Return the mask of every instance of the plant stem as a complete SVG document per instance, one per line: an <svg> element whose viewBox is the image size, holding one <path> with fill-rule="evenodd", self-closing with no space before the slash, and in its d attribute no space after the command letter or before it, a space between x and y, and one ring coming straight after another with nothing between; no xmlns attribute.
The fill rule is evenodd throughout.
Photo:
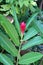
<svg viewBox="0 0 43 65"><path fill-rule="evenodd" d="M35 63L32 64L35 65Z"/></svg>
<svg viewBox="0 0 43 65"><path fill-rule="evenodd" d="M23 35L21 35L21 42L19 48L17 59L17 61L16 65L18 65L18 61L20 58L20 52L22 43L22 39Z"/></svg>

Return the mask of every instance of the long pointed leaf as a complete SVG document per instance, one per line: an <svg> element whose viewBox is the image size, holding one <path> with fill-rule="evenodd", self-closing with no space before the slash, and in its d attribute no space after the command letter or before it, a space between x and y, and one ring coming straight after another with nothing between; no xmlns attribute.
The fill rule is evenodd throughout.
<svg viewBox="0 0 43 65"><path fill-rule="evenodd" d="M43 44L43 39L39 36L33 38L23 45L21 50L24 50L31 47L36 45Z"/></svg>
<svg viewBox="0 0 43 65"><path fill-rule="evenodd" d="M20 36L20 26L19 22L17 18L16 12L14 6L12 5L11 9L11 13L13 16L15 21L15 25L18 31L18 32Z"/></svg>
<svg viewBox="0 0 43 65"><path fill-rule="evenodd" d="M5 19L7 18L5 17L4 16L0 14L0 24L2 25L6 32L12 40L13 41L15 45L19 46L20 42L19 44L19 38L16 30L14 26L12 26L14 25L10 23L9 20Z"/></svg>
<svg viewBox="0 0 43 65"><path fill-rule="evenodd" d="M32 15L27 21L26 30L30 24L38 14L40 12L36 12L38 13L32 14Z"/></svg>
<svg viewBox="0 0 43 65"><path fill-rule="evenodd" d="M13 44L8 38L8 37L3 34L0 32L0 43L1 47L2 47L8 52L12 55L15 56L17 56L18 51L17 50Z"/></svg>
<svg viewBox="0 0 43 65"><path fill-rule="evenodd" d="M0 62L4 64L5 65L14 65L10 58L8 57L4 54L0 53Z"/></svg>
<svg viewBox="0 0 43 65"><path fill-rule="evenodd" d="M32 27L31 27L24 36L23 41L25 41L29 39L39 33Z"/></svg>
<svg viewBox="0 0 43 65"><path fill-rule="evenodd" d="M34 28L39 32L40 32L40 33L43 38L43 23L41 23L40 19L39 21L35 20L33 24Z"/></svg>
<svg viewBox="0 0 43 65"><path fill-rule="evenodd" d="M33 63L42 58L43 54L36 52L32 52L28 53L22 56L19 60L19 64L28 64Z"/></svg>

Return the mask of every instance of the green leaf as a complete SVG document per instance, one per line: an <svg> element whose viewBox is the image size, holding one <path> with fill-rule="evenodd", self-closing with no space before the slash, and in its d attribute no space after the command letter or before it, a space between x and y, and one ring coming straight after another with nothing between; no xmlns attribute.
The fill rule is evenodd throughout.
<svg viewBox="0 0 43 65"><path fill-rule="evenodd" d="M28 53L22 56L19 60L19 64L28 64L33 63L42 58L43 54L36 52L32 52Z"/></svg>
<svg viewBox="0 0 43 65"><path fill-rule="evenodd" d="M33 46L38 45L43 43L43 39L39 36L35 37L31 39L26 43L23 45L21 50L24 50Z"/></svg>
<svg viewBox="0 0 43 65"><path fill-rule="evenodd" d="M27 0L19 0L19 4L21 9L22 8L24 4L27 8L29 4L29 1Z"/></svg>
<svg viewBox="0 0 43 65"><path fill-rule="evenodd" d="M24 36L23 41L25 41L31 38L37 34L39 33L32 27L31 27Z"/></svg>
<svg viewBox="0 0 43 65"><path fill-rule="evenodd" d="M34 6L37 6L37 3L33 1L30 1L30 4Z"/></svg>
<svg viewBox="0 0 43 65"><path fill-rule="evenodd" d="M14 56L10 55L12 54L6 53L6 57L7 55L14 63L15 61L15 60Z"/></svg>
<svg viewBox="0 0 43 65"><path fill-rule="evenodd" d="M3 1L1 0L0 0L1 3Z"/></svg>
<svg viewBox="0 0 43 65"><path fill-rule="evenodd" d="M13 0L6 0L6 3L9 3L11 4L15 1Z"/></svg>
<svg viewBox="0 0 43 65"><path fill-rule="evenodd" d="M28 0L24 0L24 4L27 8L29 5L29 1ZM23 2L22 1L22 3L23 3Z"/></svg>
<svg viewBox="0 0 43 65"><path fill-rule="evenodd" d="M10 1L11 0L6 0L6 3L9 3Z"/></svg>
<svg viewBox="0 0 43 65"><path fill-rule="evenodd" d="M2 47L8 52L12 55L15 56L17 56L18 52L14 45L13 44L10 40L10 38L9 40L7 36L5 36L1 31L0 34L0 43L1 47Z"/></svg>
<svg viewBox="0 0 43 65"><path fill-rule="evenodd" d="M9 4L5 4L7 5L1 5L1 6L0 10L3 11L5 11L10 10L10 6L12 5Z"/></svg>
<svg viewBox="0 0 43 65"><path fill-rule="evenodd" d="M32 15L27 21L26 30L30 24L38 14L40 12L36 12L38 13L32 14Z"/></svg>
<svg viewBox="0 0 43 65"><path fill-rule="evenodd" d="M35 12L36 11L35 6L34 8L31 4L30 6L30 10L33 12Z"/></svg>
<svg viewBox="0 0 43 65"><path fill-rule="evenodd" d="M13 27L13 23L12 25L9 20L5 19L7 18L5 17L4 16L0 14L0 24L2 25L6 32L12 40L16 46L19 46L20 42L19 44L19 38L16 30L14 26Z"/></svg>
<svg viewBox="0 0 43 65"><path fill-rule="evenodd" d="M39 20L37 21L36 19L33 24L34 28L39 32L40 32L40 33L43 38L43 23Z"/></svg>
<svg viewBox="0 0 43 65"><path fill-rule="evenodd" d="M0 62L4 64L5 65L14 65L10 58L8 57L4 54L0 53Z"/></svg>
<svg viewBox="0 0 43 65"><path fill-rule="evenodd" d="M15 27L16 27L19 34L21 37L20 32L20 25L18 20L17 17L15 9L15 8L12 4L11 11L12 16L13 15L15 22Z"/></svg>
<svg viewBox="0 0 43 65"><path fill-rule="evenodd" d="M24 1L23 0L19 0L20 9L21 8L22 8L24 4Z"/></svg>

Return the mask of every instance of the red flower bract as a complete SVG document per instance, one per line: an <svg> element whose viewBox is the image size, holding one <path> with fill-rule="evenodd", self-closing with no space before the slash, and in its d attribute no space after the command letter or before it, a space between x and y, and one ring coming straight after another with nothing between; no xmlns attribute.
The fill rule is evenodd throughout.
<svg viewBox="0 0 43 65"><path fill-rule="evenodd" d="M23 21L22 23L21 21L20 28L22 35L25 31L26 27L26 23Z"/></svg>

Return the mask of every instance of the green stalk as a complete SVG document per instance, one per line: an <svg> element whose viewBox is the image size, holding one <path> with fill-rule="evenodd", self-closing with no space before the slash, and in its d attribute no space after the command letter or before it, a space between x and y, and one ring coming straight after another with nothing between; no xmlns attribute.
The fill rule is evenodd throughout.
<svg viewBox="0 0 43 65"><path fill-rule="evenodd" d="M17 61L16 65L18 65L18 61L20 58L20 54L22 42L23 35L21 33L21 42L19 48L18 54L17 57Z"/></svg>

